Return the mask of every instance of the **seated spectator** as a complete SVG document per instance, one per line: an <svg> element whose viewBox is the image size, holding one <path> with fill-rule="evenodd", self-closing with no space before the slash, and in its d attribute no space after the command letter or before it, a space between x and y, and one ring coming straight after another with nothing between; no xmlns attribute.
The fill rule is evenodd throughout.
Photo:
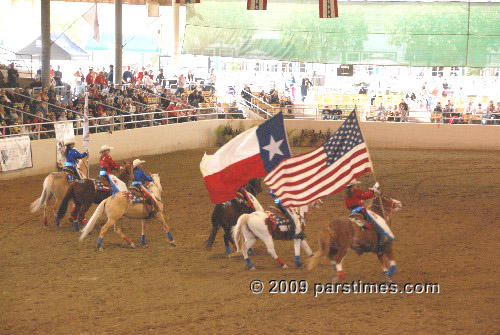
<svg viewBox="0 0 500 335"><path fill-rule="evenodd" d="M340 120L342 115L342 110L337 106L339 105L335 105L335 110L334 108L331 112L331 119L334 120Z"/></svg>
<svg viewBox="0 0 500 335"><path fill-rule="evenodd" d="M130 70L130 66L128 66L126 71L124 71L122 78L123 82L126 83L131 83L133 80L133 75L131 71Z"/></svg>
<svg viewBox="0 0 500 335"><path fill-rule="evenodd" d="M325 106L322 111L321 114L322 112L322 120L330 120L331 118L331 111L329 107L330 106Z"/></svg>
<svg viewBox="0 0 500 335"><path fill-rule="evenodd" d="M280 103L279 98L278 92L279 91L275 90L274 91L270 97L269 99L269 103L275 105L273 104L278 104Z"/></svg>
<svg viewBox="0 0 500 335"><path fill-rule="evenodd" d="M15 63L11 63L8 70L8 87L13 88L18 87L18 82L19 74L17 70L15 69L14 64Z"/></svg>
<svg viewBox="0 0 500 335"><path fill-rule="evenodd" d="M376 110L377 114L376 115L376 119L380 121L386 121L387 119L387 112L385 106L384 108L382 101L379 106L378 106Z"/></svg>

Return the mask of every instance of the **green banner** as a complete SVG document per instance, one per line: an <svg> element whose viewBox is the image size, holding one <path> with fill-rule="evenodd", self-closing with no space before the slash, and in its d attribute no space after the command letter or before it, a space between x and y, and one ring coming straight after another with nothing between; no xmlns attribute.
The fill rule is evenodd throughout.
<svg viewBox="0 0 500 335"><path fill-rule="evenodd" d="M324 63L420 66L445 66L500 67L500 3L430 2L339 2L339 19L320 19L318 0L268 0L268 11L247 11L245 0L202 0L200 4L187 5L187 20L183 51L190 54Z"/></svg>

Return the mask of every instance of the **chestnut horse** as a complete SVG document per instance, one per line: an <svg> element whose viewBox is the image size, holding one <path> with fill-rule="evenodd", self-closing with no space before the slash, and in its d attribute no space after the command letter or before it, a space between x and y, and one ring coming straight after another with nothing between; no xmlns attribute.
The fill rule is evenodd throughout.
<svg viewBox="0 0 500 335"><path fill-rule="evenodd" d="M376 253L381 264L385 276L391 281L396 269L396 264L392 246L392 242L387 242L380 245L377 233L375 229L362 230L353 220L347 217L341 217L334 220L326 226L321 229L319 233L319 241L320 249L310 260L307 268L311 269L318 265L327 255L337 274L337 278L333 281L342 280L346 277L342 266L342 262L350 247L360 255L366 252ZM372 203L369 209L384 219L390 227L393 213L403 207L401 202L384 195L381 195L374 198Z"/></svg>
<svg viewBox="0 0 500 335"><path fill-rule="evenodd" d="M224 240L225 250L227 255L231 254L231 249L229 243L231 242L235 248L233 240L231 236L231 228L236 225L238 219L242 214L246 214L254 212L254 209L234 199L222 204L218 204L214 207L211 218L212 224L212 230L209 237L205 243L207 250L210 250L214 242L218 230L220 225L224 230ZM260 179L252 179L244 188L254 196L263 191L262 190Z"/></svg>
<svg viewBox="0 0 500 335"><path fill-rule="evenodd" d="M59 225L61 220L65 215L67 211L69 201L71 200L75 203L75 207L72 212L71 215L76 231L80 231L80 224L85 222L85 214L93 203L99 204L105 199L111 196L111 192L101 191L97 191L93 179L87 179L89 178L73 182L67 190L62 200L57 213L56 224ZM129 186L132 179L132 166L128 162L118 176L119 179Z"/></svg>
<svg viewBox="0 0 500 335"><path fill-rule="evenodd" d="M154 197L158 207L158 211L154 212L152 217L149 213L145 203L134 203L129 199L130 192L120 192L102 201L99 205L90 219L87 225L83 230L79 240L82 241L93 229L100 215L105 212L108 219L106 223L101 229L99 237L97 241L97 246L99 251L103 250L102 244L104 236L111 226L114 226L115 232L121 236L126 241L128 245L134 248L135 245L130 238L123 233L118 222L123 217L131 219L137 219L142 221L142 230L141 243L145 245L144 220L155 219L162 224L166 232L172 246L176 246L175 242L163 214L164 205L161 198L162 189L159 174L152 174L153 182L148 184L148 189Z"/></svg>
<svg viewBox="0 0 500 335"><path fill-rule="evenodd" d="M56 216L56 209L66 193L66 192L70 185L66 174L63 170L62 172L54 172L50 174L45 178L41 196L30 205L30 209L31 213L35 213L43 207L44 215L44 224L48 226L47 210L47 206L53 196L55 200L53 209L54 217ZM77 170L79 171L81 178L87 178L87 160L81 160L77 166Z"/></svg>

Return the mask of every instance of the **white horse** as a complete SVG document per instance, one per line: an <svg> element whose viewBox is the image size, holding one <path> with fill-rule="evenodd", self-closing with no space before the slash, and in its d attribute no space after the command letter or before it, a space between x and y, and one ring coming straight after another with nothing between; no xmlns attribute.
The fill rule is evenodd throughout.
<svg viewBox="0 0 500 335"><path fill-rule="evenodd" d="M270 216L270 212L258 211L253 213L241 215L233 229L233 238L237 247L237 252L241 251L244 257L246 263L250 270L256 270L249 258L248 251L255 243L259 239L263 241L267 248L268 252L279 265L283 268L288 268L286 264L276 253L274 248L273 235L276 237L274 239L285 240L284 236L290 231L280 230L280 228L290 229L290 227L276 225L272 235L269 231L268 225L266 223ZM313 252L309 246L303 234L305 223L305 214L308 210L308 206L303 206L299 208L288 210L295 222L294 248L295 254L295 261L297 268L302 265L300 258L300 247L304 249L308 256L312 256ZM313 205L318 207L321 203L320 200Z"/></svg>
<svg viewBox="0 0 500 335"><path fill-rule="evenodd" d="M84 229L79 239L81 241L92 231L100 215L105 212L108 219L106 223L101 229L97 244L98 250L103 250L102 246L103 238L105 234L111 226L114 226L115 232L121 236L131 247L136 247L130 238L121 231L121 227L117 223L123 217L142 220L142 228L141 243L145 245L145 239L144 220L149 220L148 214L144 203L131 203L128 192L119 192L101 202L97 208ZM163 215L164 205L161 200L161 196L162 188L158 174L152 174L153 182L149 184L149 189L155 200L158 206L158 211L152 217L162 224L167 233L167 236L172 246L176 245L172 235Z"/></svg>

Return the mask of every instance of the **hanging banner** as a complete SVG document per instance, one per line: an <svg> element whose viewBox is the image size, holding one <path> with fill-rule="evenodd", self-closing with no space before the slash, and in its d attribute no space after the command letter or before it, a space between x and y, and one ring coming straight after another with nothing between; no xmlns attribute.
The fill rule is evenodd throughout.
<svg viewBox="0 0 500 335"><path fill-rule="evenodd" d="M247 0L247 10L267 10L267 0Z"/></svg>
<svg viewBox="0 0 500 335"><path fill-rule="evenodd" d="M3 172L33 167L32 162L32 156L30 139L28 135L18 136L0 139L0 171Z"/></svg>
<svg viewBox="0 0 500 335"><path fill-rule="evenodd" d="M192 3L192 4L196 3L200 3L200 0L176 0L176 3L179 4L188 4Z"/></svg>
<svg viewBox="0 0 500 335"><path fill-rule="evenodd" d="M73 124L72 122L63 122L54 124L57 144L56 153L56 163L58 168L63 168L66 160L65 157L65 152L66 148L65 145L65 141L75 138Z"/></svg>
<svg viewBox="0 0 500 335"><path fill-rule="evenodd" d="M319 0L319 4L320 18L334 18L338 17L338 9L337 0Z"/></svg>

